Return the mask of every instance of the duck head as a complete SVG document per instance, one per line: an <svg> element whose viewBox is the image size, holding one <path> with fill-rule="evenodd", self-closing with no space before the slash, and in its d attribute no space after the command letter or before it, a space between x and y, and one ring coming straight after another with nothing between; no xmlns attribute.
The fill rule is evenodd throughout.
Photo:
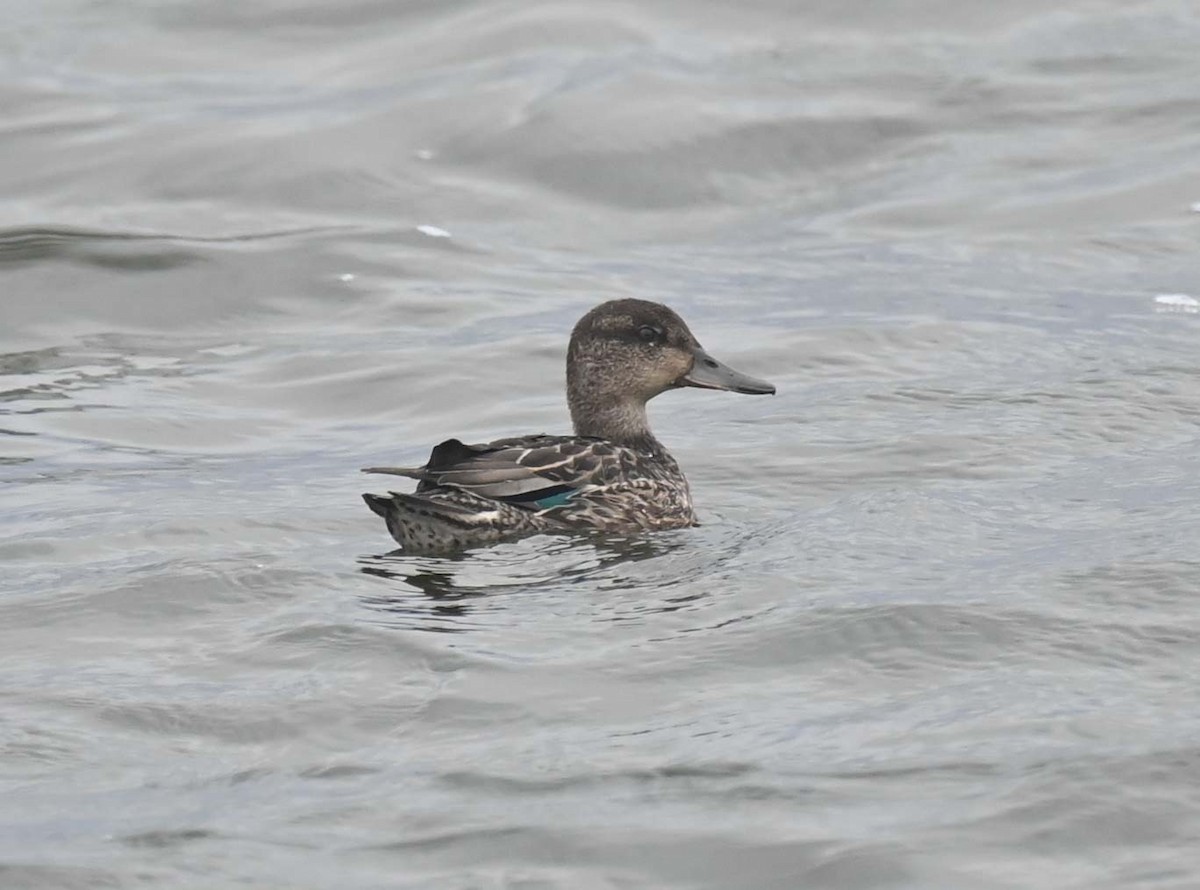
<svg viewBox="0 0 1200 890"><path fill-rule="evenodd" d="M609 301L592 309L575 325L568 350L567 367L568 398L576 434L626 441L650 436L645 413L646 402L666 390L688 386L750 394L775 394L775 386L730 368L707 354L683 320L673 310L659 303L635 299Z"/></svg>

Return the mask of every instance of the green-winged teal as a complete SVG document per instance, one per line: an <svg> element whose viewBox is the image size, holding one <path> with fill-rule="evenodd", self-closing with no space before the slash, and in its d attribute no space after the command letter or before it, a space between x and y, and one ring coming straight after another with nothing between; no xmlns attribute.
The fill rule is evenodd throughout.
<svg viewBox="0 0 1200 890"><path fill-rule="evenodd" d="M674 458L649 430L645 403L666 390L687 386L754 394L774 394L775 386L733 370L708 355L676 312L663 305L635 298L605 302L584 315L572 332L567 357L567 393L575 436L532 435L470 445L453 438L435 446L425 466L414 468L368 468L363 472L399 475L419 480L415 493L363 494L369 508L385 519L389 531L407 552L444 553L534 534L594 530L616 532L678 528L696 524L688 483Z"/></svg>

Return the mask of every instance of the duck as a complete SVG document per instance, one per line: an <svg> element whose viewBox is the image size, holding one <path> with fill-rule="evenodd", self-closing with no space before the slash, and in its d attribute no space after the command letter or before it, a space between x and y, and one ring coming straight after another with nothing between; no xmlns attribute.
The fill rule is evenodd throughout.
<svg viewBox="0 0 1200 890"><path fill-rule="evenodd" d="M434 446L426 463L418 467L367 467L362 472L406 477L418 481L413 493L362 494L367 506L385 521L387 529L404 553L427 555L447 554L539 534L601 533L630 534L695 526L697 522L688 482L674 457L650 430L646 403L668 390L689 387L754 395L775 393L774 385L731 368L708 354L679 315L663 303L629 298L607 301L589 310L573 328L566 353L566 391L574 435L533 434L468 445L454 437Z"/></svg>

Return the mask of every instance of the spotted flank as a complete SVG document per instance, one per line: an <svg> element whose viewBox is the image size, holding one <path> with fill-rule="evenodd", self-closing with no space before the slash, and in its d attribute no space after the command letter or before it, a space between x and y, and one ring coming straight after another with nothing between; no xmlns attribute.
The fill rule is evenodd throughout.
<svg viewBox="0 0 1200 890"><path fill-rule="evenodd" d="M756 394L774 393L774 386L735 371L707 355L680 318L666 306L641 300L618 300L597 306L575 326L568 350L567 389L575 436L530 435L471 445L452 438L437 445L421 467L372 467L363 471L416 479L414 493L363 494L368 507L386 521L389 533L408 553L447 553L539 533L564 533L592 530L623 533L685 527L696 523L688 484L676 461L649 431L645 402L667 389L688 386Z"/></svg>

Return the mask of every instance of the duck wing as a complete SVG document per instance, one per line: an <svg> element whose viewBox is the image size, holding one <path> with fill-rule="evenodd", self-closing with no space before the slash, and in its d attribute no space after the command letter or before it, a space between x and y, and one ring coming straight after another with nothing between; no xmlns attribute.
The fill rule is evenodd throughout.
<svg viewBox="0 0 1200 890"><path fill-rule="evenodd" d="M583 487L606 484L617 478L627 460L628 449L597 438L538 435L498 440L488 443L467 445L456 439L446 440L435 447L425 465L417 468L368 468L363 472L388 473L418 479L417 494L449 486L490 498L540 508L551 505L546 500L567 495Z"/></svg>

